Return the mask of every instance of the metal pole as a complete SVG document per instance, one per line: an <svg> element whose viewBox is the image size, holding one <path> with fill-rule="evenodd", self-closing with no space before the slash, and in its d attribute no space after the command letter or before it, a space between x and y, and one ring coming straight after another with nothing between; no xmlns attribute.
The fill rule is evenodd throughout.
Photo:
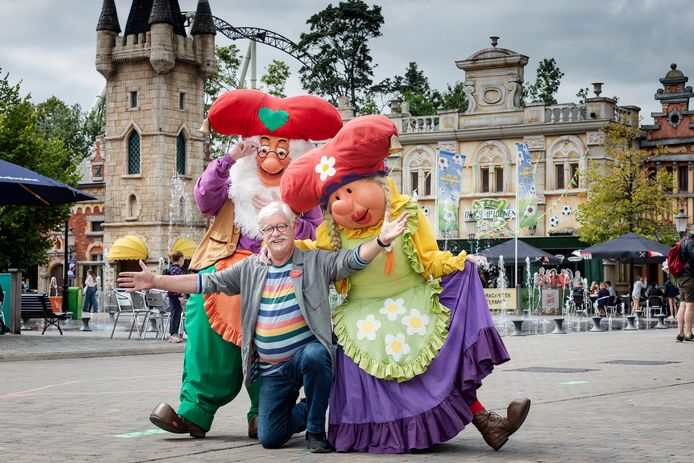
<svg viewBox="0 0 694 463"><path fill-rule="evenodd" d="M65 312L69 311L68 294L68 241L69 221L66 220L64 230L64 276L62 298L62 306L61 311Z"/></svg>

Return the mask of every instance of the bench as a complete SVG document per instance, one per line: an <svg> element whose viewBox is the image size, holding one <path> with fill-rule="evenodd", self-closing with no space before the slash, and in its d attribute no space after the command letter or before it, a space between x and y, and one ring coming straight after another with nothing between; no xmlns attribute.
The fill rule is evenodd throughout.
<svg viewBox="0 0 694 463"><path fill-rule="evenodd" d="M61 321L67 320L71 313L65 312L53 313L47 294L39 293L21 293L21 309L22 329L28 329L28 320L32 318L40 318L44 320L44 328L41 335L43 335L48 327L52 325L57 327L61 335L63 334L60 324Z"/></svg>

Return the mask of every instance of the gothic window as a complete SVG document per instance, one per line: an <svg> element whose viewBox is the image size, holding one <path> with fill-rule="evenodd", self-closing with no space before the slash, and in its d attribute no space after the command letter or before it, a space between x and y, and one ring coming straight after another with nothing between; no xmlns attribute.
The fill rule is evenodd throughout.
<svg viewBox="0 0 694 463"><path fill-rule="evenodd" d="M138 92L136 91L131 91L130 94L130 108L133 109L137 108L138 104Z"/></svg>
<svg viewBox="0 0 694 463"><path fill-rule="evenodd" d="M186 153L186 142L184 134L182 132L177 136L176 147L176 173L179 175L185 175Z"/></svg>
<svg viewBox="0 0 694 463"><path fill-rule="evenodd" d="M128 174L140 174L140 136L134 129L128 140Z"/></svg>
<svg viewBox="0 0 694 463"><path fill-rule="evenodd" d="M128 198L127 209L127 217L131 218L136 217L138 212L137 207L137 199L136 195L132 194L130 194Z"/></svg>

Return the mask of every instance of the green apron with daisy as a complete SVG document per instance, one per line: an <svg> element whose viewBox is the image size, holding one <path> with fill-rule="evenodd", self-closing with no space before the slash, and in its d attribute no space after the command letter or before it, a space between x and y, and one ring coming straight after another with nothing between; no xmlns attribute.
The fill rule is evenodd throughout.
<svg viewBox="0 0 694 463"><path fill-rule="evenodd" d="M439 303L438 299L441 289L438 279L426 280L422 277L423 268L418 259L411 241L411 236L416 228L417 215L411 213L405 233L392 243L392 266L388 265L388 253L382 252L364 269L350 275L347 282L348 290L344 303L337 307L333 315L334 331L343 350L361 369L375 377L388 380L406 381L424 372L438 353L447 337L450 311ZM342 248L355 248L360 244L374 238L348 240L342 234Z"/></svg>

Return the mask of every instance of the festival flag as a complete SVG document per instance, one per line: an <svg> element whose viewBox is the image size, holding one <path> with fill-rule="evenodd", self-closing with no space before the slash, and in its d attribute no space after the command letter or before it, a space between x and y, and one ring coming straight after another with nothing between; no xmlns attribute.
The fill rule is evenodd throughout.
<svg viewBox="0 0 694 463"><path fill-rule="evenodd" d="M462 170L464 167L466 156L448 151L439 150L438 164L437 217L439 234L443 238L448 238L457 237L458 229L458 216L462 179Z"/></svg>
<svg viewBox="0 0 694 463"><path fill-rule="evenodd" d="M530 156L527 144L517 144L517 194L519 217L519 222L518 227L522 228L537 227L537 198L534 174Z"/></svg>

